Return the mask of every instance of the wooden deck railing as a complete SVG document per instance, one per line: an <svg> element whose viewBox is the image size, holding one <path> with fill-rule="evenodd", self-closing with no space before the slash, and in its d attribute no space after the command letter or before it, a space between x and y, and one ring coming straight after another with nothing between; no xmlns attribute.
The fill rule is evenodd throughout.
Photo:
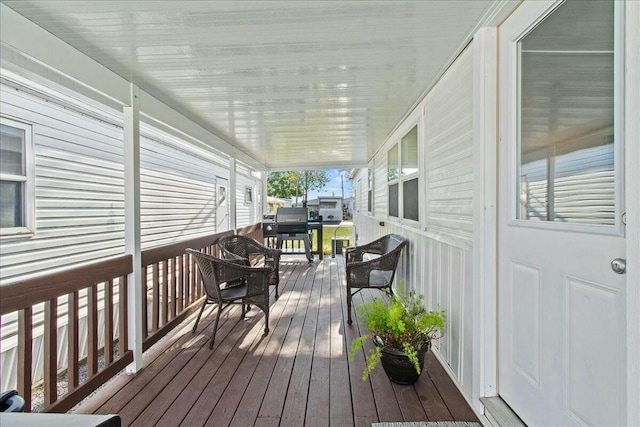
<svg viewBox="0 0 640 427"><path fill-rule="evenodd" d="M11 284L1 287L0 316L18 312L18 392L25 400L26 411L31 411L32 375L34 359L32 352L34 307L44 302L44 410L51 412L65 412L134 360L127 343L127 276L132 270L132 257L126 255L69 270ZM58 323L65 314L57 312L60 306L66 306L68 327L66 347L68 356L67 365L68 390L64 396L58 396ZM79 339L80 298L87 298L87 334L86 377L80 380L80 365L86 356L80 354ZM103 293L104 315L103 330L98 332L98 293ZM99 334L104 334L104 368L98 369L99 345ZM114 335L114 307L118 305L119 338ZM119 301L115 301L114 294L119 296ZM115 351L116 342L118 346L117 357Z"/></svg>
<svg viewBox="0 0 640 427"><path fill-rule="evenodd" d="M66 412L133 361L133 352L128 348L127 275L133 271L132 258L129 254L119 257L48 275L3 286L0 290L0 316L18 314L18 393L26 400L26 412L32 409L34 318L34 312L39 311L44 303L44 412ZM142 260L144 295L141 317L144 337L143 350L147 349L165 335L198 307L204 295L194 259L184 253L186 248L200 249L210 254L219 255L216 243L219 238L234 231L220 233L143 251ZM62 396L58 394L59 373L65 368L58 366L58 329L60 321L68 321L66 350L68 355L67 372L68 391ZM86 315L87 335L87 356L80 351L80 312ZM262 225L260 223L237 230L239 234L246 235L262 241ZM103 304L104 320L99 331L99 304ZM114 309L118 306L118 333L114 327ZM82 380L79 367L86 362L86 376ZM99 353L104 356L104 367L99 369ZM104 335L104 346L98 345ZM58 307L66 307L65 312Z"/></svg>
<svg viewBox="0 0 640 427"><path fill-rule="evenodd" d="M220 237L234 233L232 231L220 233L147 250L142 252L142 276L145 281L146 299L143 303L142 312L144 341L143 350L145 351L174 328L179 323L200 306L204 293L194 259L185 253L185 248L194 248L215 256L220 255L216 243ZM250 236L262 242L262 223L238 229L239 234Z"/></svg>

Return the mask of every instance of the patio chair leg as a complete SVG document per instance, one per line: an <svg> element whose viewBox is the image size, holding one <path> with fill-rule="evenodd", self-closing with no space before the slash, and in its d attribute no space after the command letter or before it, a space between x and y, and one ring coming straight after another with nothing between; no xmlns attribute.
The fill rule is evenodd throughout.
<svg viewBox="0 0 640 427"><path fill-rule="evenodd" d="M215 340L219 321L222 309L222 303L218 303L218 311L216 317L214 328L214 329L209 347L212 349L214 345Z"/></svg>
<svg viewBox="0 0 640 427"><path fill-rule="evenodd" d="M265 312L265 323L264 336L267 336L269 332L269 311L268 308Z"/></svg>
<svg viewBox="0 0 640 427"><path fill-rule="evenodd" d="M351 325L352 323L351 307L352 305L352 296L348 287L347 289L347 301L348 321L348 325Z"/></svg>
<svg viewBox="0 0 640 427"><path fill-rule="evenodd" d="M199 321L207 303L207 301L205 300L200 310L196 320L193 328L192 333L195 333L197 328L197 326L199 323Z"/></svg>

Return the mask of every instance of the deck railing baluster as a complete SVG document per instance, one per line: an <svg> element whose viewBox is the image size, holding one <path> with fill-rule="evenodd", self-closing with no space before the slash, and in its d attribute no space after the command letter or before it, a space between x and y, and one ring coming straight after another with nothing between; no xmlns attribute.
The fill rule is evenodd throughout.
<svg viewBox="0 0 640 427"><path fill-rule="evenodd" d="M68 369L68 375L69 389L71 390L76 388L79 384L78 369L79 350L78 313L79 299L77 290L69 294L68 299Z"/></svg>
<svg viewBox="0 0 640 427"><path fill-rule="evenodd" d="M93 285L88 288L87 297L87 344L88 348L87 363L87 373L90 378L98 372L98 320L97 297L97 285Z"/></svg>
<svg viewBox="0 0 640 427"><path fill-rule="evenodd" d="M159 279L159 263L154 263L152 267L152 320L151 331L154 332L158 330L159 326L159 321L160 299L159 292L160 288Z"/></svg>
<svg viewBox="0 0 640 427"><path fill-rule="evenodd" d="M119 302L118 306L119 314L119 336L118 340L119 352L119 357L122 357L126 353L129 348L128 343L128 296L127 292L128 286L128 280L126 275L119 278ZM146 329L146 322L143 322L143 334ZM142 318L146 320L146 317Z"/></svg>
<svg viewBox="0 0 640 427"><path fill-rule="evenodd" d="M161 325L163 326L167 324L169 316L168 317L169 303L169 285L168 281L169 279L168 271L169 267L169 259L161 262L162 268L162 291L160 297L162 305L161 316Z"/></svg>
<svg viewBox="0 0 640 427"><path fill-rule="evenodd" d="M184 269L185 264L184 259L184 255L180 254L177 258L178 261L176 270L178 275L177 282L178 286L177 309L177 313L182 313L184 306L184 276L185 278Z"/></svg>
<svg viewBox="0 0 640 427"><path fill-rule="evenodd" d="M57 401L57 330L58 304L57 297L53 299L45 302L44 323L44 400L46 407Z"/></svg>
<svg viewBox="0 0 640 427"><path fill-rule="evenodd" d="M18 320L19 327L18 332L18 393L25 399L25 411L30 413L31 407L32 368L32 307L30 306L19 311Z"/></svg>
<svg viewBox="0 0 640 427"><path fill-rule="evenodd" d="M104 357L105 365L109 365L113 360L114 338L114 333L113 328L114 324L113 319L113 288L114 282L113 279L105 283L104 292L104 344Z"/></svg>
<svg viewBox="0 0 640 427"><path fill-rule="evenodd" d="M142 282L143 296L142 313L143 337L145 340L148 336L149 327L148 310L147 306L148 292L148 267L143 265L142 270Z"/></svg>

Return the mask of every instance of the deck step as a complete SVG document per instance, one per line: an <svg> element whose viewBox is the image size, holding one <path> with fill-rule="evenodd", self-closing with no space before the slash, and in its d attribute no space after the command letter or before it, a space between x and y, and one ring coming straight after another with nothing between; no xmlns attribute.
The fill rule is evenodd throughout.
<svg viewBox="0 0 640 427"><path fill-rule="evenodd" d="M500 397L491 397L487 398L479 398L485 408L485 415L494 427L526 427L526 425L513 411Z"/></svg>

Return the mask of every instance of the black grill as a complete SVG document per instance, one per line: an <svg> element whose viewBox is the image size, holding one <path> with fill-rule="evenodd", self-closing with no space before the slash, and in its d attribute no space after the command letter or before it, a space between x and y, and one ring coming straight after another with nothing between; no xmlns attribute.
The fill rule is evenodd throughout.
<svg viewBox="0 0 640 427"><path fill-rule="evenodd" d="M297 240L302 240L304 244L305 253L309 262L313 262L313 257L311 253L311 243L309 235L308 216L308 209L305 207L281 207L277 209L276 220L276 228L278 248L282 249L284 241Z"/></svg>
<svg viewBox="0 0 640 427"><path fill-rule="evenodd" d="M276 222L276 226L277 234L299 234L308 232L308 209L305 207L281 207L277 209Z"/></svg>

